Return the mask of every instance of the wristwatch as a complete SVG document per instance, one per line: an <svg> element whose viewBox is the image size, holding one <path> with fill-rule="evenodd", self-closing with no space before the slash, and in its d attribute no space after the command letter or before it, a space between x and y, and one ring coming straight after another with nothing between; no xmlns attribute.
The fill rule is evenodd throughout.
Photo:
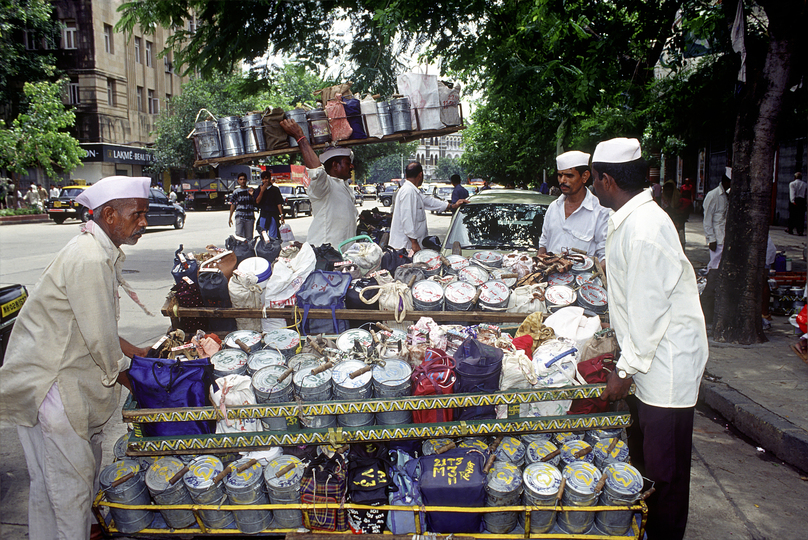
<svg viewBox="0 0 808 540"><path fill-rule="evenodd" d="M629 376L627 372L625 370L621 369L617 369L617 374L620 379L627 379Z"/></svg>

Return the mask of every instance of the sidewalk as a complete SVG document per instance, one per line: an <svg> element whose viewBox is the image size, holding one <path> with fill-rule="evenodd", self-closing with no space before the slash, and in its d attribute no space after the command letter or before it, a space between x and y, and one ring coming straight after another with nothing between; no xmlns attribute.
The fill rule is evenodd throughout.
<svg viewBox="0 0 808 540"><path fill-rule="evenodd" d="M710 339L710 356L701 387L700 400L721 414L736 428L779 459L804 471L808 471L808 409L805 402L808 397L808 363L803 362L789 347L799 338L786 316L773 316L771 329L766 331L767 343L752 345L721 344ZM686 226L686 253L697 271L706 266L709 257L700 215L692 215ZM776 247L792 260L792 271L806 271L806 263L802 258L807 238L786 234L783 226L770 227L770 235Z"/></svg>

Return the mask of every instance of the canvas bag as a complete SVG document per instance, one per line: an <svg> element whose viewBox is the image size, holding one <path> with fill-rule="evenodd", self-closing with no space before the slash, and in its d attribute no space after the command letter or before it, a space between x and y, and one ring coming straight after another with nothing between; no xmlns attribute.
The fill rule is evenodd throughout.
<svg viewBox="0 0 808 540"><path fill-rule="evenodd" d="M295 305L295 294L302 285L306 278L314 269L316 261L314 251L308 243L304 243L295 257L288 261L282 258L278 259L273 266L273 273L267 281L264 292L264 308L274 308ZM286 327L285 319L278 319L262 318L261 323L264 331Z"/></svg>
<svg viewBox="0 0 808 540"><path fill-rule="evenodd" d="M386 311L394 311L395 323L402 323L405 319L406 313L413 310L412 295L410 288L405 284L398 281L394 281L390 283L385 283L375 286L371 286L364 288L360 294L360 300L366 304L372 304L378 301L379 310ZM371 296L375 290L376 294Z"/></svg>
<svg viewBox="0 0 808 540"><path fill-rule="evenodd" d="M484 506L486 497L485 488L487 480L483 470L487 457L482 452L472 449L455 448L441 454L419 457L420 466L419 487L424 506L454 506L473 507ZM440 512L426 512L428 530L444 533L478 533L482 531L482 514L474 513Z"/></svg>
<svg viewBox="0 0 808 540"><path fill-rule="evenodd" d="M375 138L382 138L383 134L379 118L375 99L368 93L360 102L360 106L361 112L364 117L367 128L367 136Z"/></svg>
<svg viewBox="0 0 808 540"><path fill-rule="evenodd" d="M546 285L545 283L532 285L525 285L515 288L510 295L507 310L509 312L522 313L547 312L545 301L544 292Z"/></svg>
<svg viewBox="0 0 808 540"><path fill-rule="evenodd" d="M277 260L282 248L282 240L278 238L271 238L266 231L260 230L258 236L252 240L252 246L256 256L263 258L272 264Z"/></svg>
<svg viewBox="0 0 808 540"><path fill-rule="evenodd" d="M239 308L260 309L262 305L262 295L263 289L258 283L258 279L256 275L251 273L235 270L228 286L232 307ZM250 330L262 332L261 320L257 318L237 318L235 319L238 330Z"/></svg>
<svg viewBox="0 0 808 540"><path fill-rule="evenodd" d="M242 433L264 431L259 418L241 418L233 419L227 418L226 408L236 406L255 405L256 401L251 384L251 377L243 375L232 374L215 380L216 385L210 387L210 397L213 404L221 413L221 419L216 422L216 433Z"/></svg>
<svg viewBox="0 0 808 540"><path fill-rule="evenodd" d="M392 464L387 455L387 451L382 443L352 444L349 457L347 479L347 491L348 501L352 503L373 506L377 506L387 504L389 491L397 489L393 483L391 474ZM354 534L382 534L384 530L388 511L375 509L348 509L348 519Z"/></svg>
<svg viewBox="0 0 808 540"><path fill-rule="evenodd" d="M352 129L351 139L365 139L369 137L365 131L360 101L354 97L343 97L343 103L348 122Z"/></svg>
<svg viewBox="0 0 808 540"><path fill-rule="evenodd" d="M382 250L377 244L371 241L358 241L351 244L342 254L344 260L352 262L358 266L363 276L379 269L382 257Z"/></svg>
<svg viewBox="0 0 808 540"><path fill-rule="evenodd" d="M615 359L613 354L606 353L599 356L582 361L577 364L577 370L580 377L588 384L602 384L606 382L609 373L615 369ZM607 412L609 408L609 401L598 398L577 399L572 401L568 414L594 414Z"/></svg>
<svg viewBox="0 0 808 540"><path fill-rule="evenodd" d="M461 85L455 81L450 88L448 84L442 81L438 81L439 100L441 105L440 114L440 118L443 125L448 126L456 126L462 123L459 106L460 102Z"/></svg>
<svg viewBox="0 0 808 540"><path fill-rule="evenodd" d="M318 530L334 532L343 532L349 529L346 510L340 507L346 498L346 478L347 464L345 458L337 452L331 457L323 453L313 458L305 470L300 484L301 502L314 505L311 509L303 510L304 525L314 531ZM321 507L327 502L331 504L328 509Z"/></svg>
<svg viewBox="0 0 808 540"><path fill-rule="evenodd" d="M421 506L422 502L416 479L407 472L407 464L414 459L402 449L390 450L393 464L391 471L391 479L397 490L389 492L388 504L395 506ZM418 513L420 528L416 529L416 514L410 510L404 510L398 511L390 510L387 515L386 527L393 534L414 534L419 529L421 533L425 532L425 516L423 512Z"/></svg>
<svg viewBox="0 0 808 540"><path fill-rule="evenodd" d="M547 341L535 348L532 361L538 378L535 388L555 388L579 384L577 380L576 361L574 342L570 340L555 338ZM538 416L559 416L567 414L572 402L568 400L558 400L529 403L527 416L533 417Z"/></svg>
<svg viewBox="0 0 808 540"><path fill-rule="evenodd" d="M342 262L343 258L341 253L329 243L325 243L318 247L313 249L316 257L316 270L334 271L334 263Z"/></svg>
<svg viewBox="0 0 808 540"><path fill-rule="evenodd" d="M179 307L190 308L204 307L204 302L202 298L198 284L189 277L185 276L181 281L174 285L171 290L175 297ZM183 317L179 319L179 325L188 334L192 334L201 329L206 329L208 326L208 320L204 318L197 318Z"/></svg>
<svg viewBox="0 0 808 540"><path fill-rule="evenodd" d="M442 350L429 348L425 352L424 361L414 369L411 375L413 396L428 395L445 395L453 393L457 378L455 371L455 360ZM454 409L427 409L425 410L412 411L413 423L427 423L448 422L454 420Z"/></svg>
<svg viewBox="0 0 808 540"><path fill-rule="evenodd" d="M437 77L436 75L428 75L410 72L402 74L397 77L398 93L409 97L413 122L413 129L423 130L442 129L440 100Z"/></svg>
<svg viewBox="0 0 808 540"><path fill-rule="evenodd" d="M485 344L473 338L467 338L455 352L454 357L456 365L457 382L455 386L455 393L489 393L498 391L502 364L503 353L502 349ZM487 406L473 406L460 408L455 412L456 420L487 419L492 419L496 417L494 405Z"/></svg>
<svg viewBox="0 0 808 540"><path fill-rule="evenodd" d="M381 262L381 267L393 274L400 265L412 263L412 258L408 254L408 250L404 248L397 250L388 246L385 247Z"/></svg>
<svg viewBox="0 0 808 540"><path fill-rule="evenodd" d="M353 279L346 294L346 309L379 310L378 302L367 304L362 301L359 296L362 290L367 287L378 285L377 279L371 277L365 278Z"/></svg>
<svg viewBox="0 0 808 540"><path fill-rule="evenodd" d="M303 318L301 324L302 335L323 333L338 334L348 330L348 322L344 320L337 320L335 310L345 308L345 297L352 279L350 275L339 272L327 272L319 270L312 271L296 294L297 305L303 309ZM332 313L332 319L307 319L310 308L321 309L330 309Z"/></svg>
<svg viewBox="0 0 808 540"><path fill-rule="evenodd" d="M205 407L210 405L208 398L208 389L213 382L213 367L208 358L183 361L157 358L146 358L135 355L127 372L132 388L132 393L140 408L168 408ZM144 436L151 437L204 434L215 433L215 421L182 421L176 422L141 423L141 428Z"/></svg>
<svg viewBox="0 0 808 540"><path fill-rule="evenodd" d="M183 254L183 245L179 244L179 249L175 252L174 265L171 272L177 285L181 282L183 277L187 277L196 283L198 268L198 261Z"/></svg>
<svg viewBox="0 0 808 540"><path fill-rule="evenodd" d="M235 254L237 261L236 266L241 263L244 259L256 256L254 249L249 239L234 235L230 235L225 241L225 247Z"/></svg>
<svg viewBox="0 0 808 540"><path fill-rule="evenodd" d="M325 106L325 111L328 118L332 141L336 142L347 139L351 137L353 130L346 116L345 106L344 106L341 95L337 94L333 99L329 99Z"/></svg>
<svg viewBox="0 0 808 540"><path fill-rule="evenodd" d="M230 251L226 251L202 263L199 270L198 281L201 296L206 307L227 308L232 307L228 288L229 276L215 264L226 258L235 262L235 255ZM213 317L208 320L208 330L216 332L230 332L238 329L234 318L221 318Z"/></svg>
<svg viewBox="0 0 808 540"><path fill-rule="evenodd" d="M280 121L284 119L284 110L279 107L275 108L267 108L264 113L262 120L266 150L271 150L285 148L289 148L288 136L280 125Z"/></svg>

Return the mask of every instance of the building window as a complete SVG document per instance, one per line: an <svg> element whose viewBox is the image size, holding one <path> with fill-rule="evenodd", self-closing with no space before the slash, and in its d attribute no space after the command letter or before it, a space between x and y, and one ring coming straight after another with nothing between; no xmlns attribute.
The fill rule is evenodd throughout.
<svg viewBox="0 0 808 540"><path fill-rule="evenodd" d="M114 107L115 105L115 81L112 79L107 79L107 91L108 105Z"/></svg>
<svg viewBox="0 0 808 540"><path fill-rule="evenodd" d="M155 97L155 93L154 90L148 90L148 108L149 114L153 114L155 115L159 113L159 99Z"/></svg>
<svg viewBox="0 0 808 540"><path fill-rule="evenodd" d="M136 88L136 92L137 108L138 112L142 113L144 112L144 108L143 99L144 99L143 92L143 87L139 86Z"/></svg>
<svg viewBox="0 0 808 540"><path fill-rule="evenodd" d="M195 17L192 17L188 22L188 30L191 34L195 33L197 27Z"/></svg>
<svg viewBox="0 0 808 540"><path fill-rule="evenodd" d="M26 29L24 32L24 41L26 50L36 50L39 48L38 37L35 31Z"/></svg>
<svg viewBox="0 0 808 540"><path fill-rule="evenodd" d="M164 62L165 72L168 73L172 73L173 67L171 60L168 54L167 53L165 57L164 55Z"/></svg>
<svg viewBox="0 0 808 540"><path fill-rule="evenodd" d="M147 67L153 67L152 48L152 42L147 40L145 43L145 63Z"/></svg>
<svg viewBox="0 0 808 540"><path fill-rule="evenodd" d="M104 38L105 52L110 54L114 54L113 33L113 28L109 25L105 24L103 28Z"/></svg>
<svg viewBox="0 0 808 540"><path fill-rule="evenodd" d="M142 43L142 39L139 37L134 37L134 51L135 59L136 63L142 63L141 53Z"/></svg>
<svg viewBox="0 0 808 540"><path fill-rule="evenodd" d="M77 30L76 21L72 19L67 19L62 21L63 26L62 31L62 49L77 49Z"/></svg>
<svg viewBox="0 0 808 540"><path fill-rule="evenodd" d="M80 94L79 90L80 88L79 83L75 82L70 82L68 86L68 98L70 104L80 104Z"/></svg>

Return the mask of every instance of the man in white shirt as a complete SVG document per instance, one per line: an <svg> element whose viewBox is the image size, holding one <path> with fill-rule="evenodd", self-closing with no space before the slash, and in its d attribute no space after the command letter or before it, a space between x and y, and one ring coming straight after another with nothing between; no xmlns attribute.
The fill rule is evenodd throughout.
<svg viewBox="0 0 808 540"><path fill-rule="evenodd" d="M789 234L793 234L794 229L798 235L802 236L804 233L806 206L806 194L808 186L802 179L802 173L798 172L794 174L795 179L789 184L789 201L790 199L788 227L785 231Z"/></svg>
<svg viewBox="0 0 808 540"><path fill-rule="evenodd" d="M146 230L150 178L109 177L99 181L77 197L77 203L93 210L93 219L82 226L82 232L63 248L43 273L21 311L10 336L4 365L0 369L0 421L16 424L30 476L29 505L29 536L32 540L55 539L86 539L90 537L91 505L98 488L104 425L115 412L120 410L121 384L129 385L125 373L134 354L144 356L148 350L136 347L118 336L119 285L139 302L120 274L125 256L120 248L122 244L134 245Z"/></svg>
<svg viewBox="0 0 808 540"><path fill-rule="evenodd" d="M417 162L410 162L407 166L405 172L405 180L395 196L395 205L390 230L388 245L395 249L409 248L415 253L422 248L421 242L428 234L426 218L426 210L441 212L448 210L453 210L466 203L467 199L461 199L454 203L437 199L422 192L420 187L423 183L423 171L421 165Z"/></svg>
<svg viewBox="0 0 808 540"><path fill-rule="evenodd" d="M318 157L297 123L291 120L285 119L280 122L281 127L298 142L311 182L307 189L311 202L313 219L308 231L307 242L316 247L329 242L335 248L344 241L356 235L358 213L356 209L354 191L350 186L351 172L354 168L353 162L353 154L349 149L340 147L329 147Z"/></svg>
<svg viewBox="0 0 808 540"><path fill-rule="evenodd" d="M717 285L718 269L720 264L725 236L726 222L728 210L728 194L730 189L732 169L726 166L724 175L720 184L706 195L703 205L704 211L703 226L710 254L710 260L707 267L708 272L706 285L701 295L701 303L705 320L709 325L713 321L715 298L715 290Z"/></svg>
<svg viewBox="0 0 808 540"><path fill-rule="evenodd" d="M589 162L590 154L578 151L570 151L557 156L558 180L562 195L549 205L545 215L541 236L539 240L539 255L549 252L560 254L563 249L577 248L586 251L588 255L597 257L602 263L604 258L607 227L609 212L586 187L590 177Z"/></svg>
<svg viewBox="0 0 808 540"><path fill-rule="evenodd" d="M707 336L701 311L695 274L681 247L675 227L664 211L653 200L651 191L645 189L647 164L641 156L640 143L635 139L614 139L598 144L591 159L595 190L602 205L614 211L609 220L606 248L606 265L609 278L608 296L611 322L622 352L615 368L609 375L602 398L616 401L626 396L633 381L636 385L636 427L639 433L630 435L630 446L641 436L641 455L632 453L632 460L654 484L656 491L648 500L649 509L647 531L649 540L682 539L687 522L694 409L697 400L700 382L708 356Z"/></svg>
<svg viewBox="0 0 808 540"><path fill-rule="evenodd" d="M53 185L50 190L49 196L51 199L55 199L59 197L60 191L59 187L55 185Z"/></svg>

